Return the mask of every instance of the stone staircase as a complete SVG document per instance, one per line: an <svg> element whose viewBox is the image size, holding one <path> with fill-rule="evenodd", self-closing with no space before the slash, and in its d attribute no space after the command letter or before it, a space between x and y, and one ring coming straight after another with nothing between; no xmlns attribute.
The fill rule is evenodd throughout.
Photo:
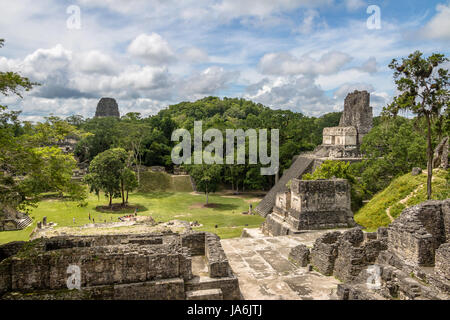
<svg viewBox="0 0 450 320"><path fill-rule="evenodd" d="M20 230L24 229L30 225L33 221L28 215L24 215L24 218L22 219L17 219L16 221L17 225L17 229Z"/></svg>
<svg viewBox="0 0 450 320"><path fill-rule="evenodd" d="M279 192L286 191L287 189L286 184L292 179L301 177L303 174L308 172L311 168L314 162L314 157L310 155L299 155L297 158L288 170L285 170L283 174L279 180L266 195L264 198L255 209L261 216L266 217L271 211L275 203L276 194Z"/></svg>

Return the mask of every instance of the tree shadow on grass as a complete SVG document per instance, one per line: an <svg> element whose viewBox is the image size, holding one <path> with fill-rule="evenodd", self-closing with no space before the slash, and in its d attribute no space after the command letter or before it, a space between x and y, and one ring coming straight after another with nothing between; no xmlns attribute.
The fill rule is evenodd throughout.
<svg viewBox="0 0 450 320"><path fill-rule="evenodd" d="M197 203L190 206L189 209L211 209L214 211L228 211L235 210L240 207L239 206L234 204L212 203L205 204L203 203Z"/></svg>
<svg viewBox="0 0 450 320"><path fill-rule="evenodd" d="M107 205L95 207L95 211L102 213L121 214L131 214L135 212L135 209L137 209L139 215L139 212L143 212L148 210L148 208L142 205L138 204L128 204L124 206L123 207L121 203L114 203L112 209Z"/></svg>
<svg viewBox="0 0 450 320"><path fill-rule="evenodd" d="M148 199L160 199L169 197L174 195L174 193L173 192L155 191L157 192L145 193L134 193L134 195L141 196Z"/></svg>

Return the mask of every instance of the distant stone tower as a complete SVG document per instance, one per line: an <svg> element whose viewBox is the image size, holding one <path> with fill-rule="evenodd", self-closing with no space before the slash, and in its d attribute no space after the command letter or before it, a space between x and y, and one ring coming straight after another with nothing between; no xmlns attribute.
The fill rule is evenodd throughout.
<svg viewBox="0 0 450 320"><path fill-rule="evenodd" d="M118 105L115 99L111 98L101 98L97 105L95 116L96 117L120 117L120 115Z"/></svg>
<svg viewBox="0 0 450 320"><path fill-rule="evenodd" d="M361 144L363 137L372 129L373 123L372 109L370 106L370 94L366 91L356 91L356 89L353 93L349 93L345 99L344 106L344 110L340 120L339 127L355 127L357 132L358 138L358 144Z"/></svg>

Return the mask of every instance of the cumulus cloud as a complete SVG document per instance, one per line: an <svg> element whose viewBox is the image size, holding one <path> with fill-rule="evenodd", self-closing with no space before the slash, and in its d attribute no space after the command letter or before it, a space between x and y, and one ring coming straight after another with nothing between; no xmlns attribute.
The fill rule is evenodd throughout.
<svg viewBox="0 0 450 320"><path fill-rule="evenodd" d="M222 89L225 89L231 81L235 80L239 76L239 72L233 71L226 71L224 68L216 66L211 66L200 72L195 73L185 80L179 83L180 89L185 95L189 96L208 95Z"/></svg>
<svg viewBox="0 0 450 320"><path fill-rule="evenodd" d="M147 63L156 65L161 64L166 64L173 61L175 58L175 56L167 41L162 38L159 34L152 32L154 33L148 34L142 34L136 37L131 43L128 48L128 52L132 55L139 57L146 61Z"/></svg>
<svg viewBox="0 0 450 320"><path fill-rule="evenodd" d="M347 10L352 11L358 10L359 9L365 6L367 6L366 5L365 1L361 0L345 0L345 5L347 9Z"/></svg>
<svg viewBox="0 0 450 320"><path fill-rule="evenodd" d="M330 109L333 103L332 99L326 96L325 92L315 83L313 78L304 76L298 77L278 77L275 79L270 79L266 78L257 83L253 84L248 87L244 97L269 106L276 108L288 109L310 115L319 115Z"/></svg>
<svg viewBox="0 0 450 320"><path fill-rule="evenodd" d="M420 32L423 37L430 39L435 39L450 40L450 4L447 5L439 4L436 7L437 14L424 26Z"/></svg>
<svg viewBox="0 0 450 320"><path fill-rule="evenodd" d="M284 52L280 53L270 53L263 56L260 61L259 65L261 70L264 74L275 75L311 75L330 74L335 73L341 69L345 65L353 59L348 54L341 52L333 51L323 55L320 59L316 60L307 55L303 55L302 57L298 58L289 53Z"/></svg>
<svg viewBox="0 0 450 320"><path fill-rule="evenodd" d="M89 73L104 74L111 74L115 73L116 65L112 58L107 55L96 50L93 50L86 53L81 54L77 60L76 64L81 72Z"/></svg>
<svg viewBox="0 0 450 320"><path fill-rule="evenodd" d="M252 0L222 0L221 2L213 6L213 9L220 15L231 19L244 16L254 16L262 18L284 11L291 11L301 7L318 7L323 5L330 4L334 1L330 0L319 0L315 1L303 0L280 0L276 1L270 0L260 0L256 1Z"/></svg>
<svg viewBox="0 0 450 320"><path fill-rule="evenodd" d="M352 92L356 90L362 91L364 90L369 92L370 93L374 91L374 87L370 84L364 83L346 83L338 88L334 93L334 98L340 100L344 99L347 95L347 94Z"/></svg>
<svg viewBox="0 0 450 320"><path fill-rule="evenodd" d="M359 69L362 71L369 73L373 73L377 72L377 62L375 57L370 57Z"/></svg>
<svg viewBox="0 0 450 320"><path fill-rule="evenodd" d="M295 27L294 32L297 32L303 34L308 34L312 32L318 25L322 26L326 26L326 23L317 21L320 17L320 15L318 11L313 9L309 9L304 12L304 14L303 19L301 24L296 28Z"/></svg>
<svg viewBox="0 0 450 320"><path fill-rule="evenodd" d="M60 43L52 48L48 49L38 49L24 59L23 63L18 66L20 71L22 71L33 79L39 81L46 80L49 76L55 79L62 80L64 79L72 59L72 51L65 49Z"/></svg>
<svg viewBox="0 0 450 320"><path fill-rule="evenodd" d="M183 49L180 58L182 60L186 60L193 63L204 63L209 61L209 57L207 53L203 50L199 48L195 47L188 47Z"/></svg>

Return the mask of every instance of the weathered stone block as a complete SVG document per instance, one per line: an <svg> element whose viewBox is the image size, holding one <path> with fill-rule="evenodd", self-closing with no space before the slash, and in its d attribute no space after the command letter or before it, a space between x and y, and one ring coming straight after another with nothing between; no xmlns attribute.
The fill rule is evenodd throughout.
<svg viewBox="0 0 450 320"><path fill-rule="evenodd" d="M289 259L295 264L302 267L306 267L308 265L309 261L310 251L308 247L305 245L301 244L297 246L293 248L292 248L289 254Z"/></svg>
<svg viewBox="0 0 450 320"><path fill-rule="evenodd" d="M338 254L338 240L340 236L340 232L334 231L336 232L329 232L323 235L317 239L311 251L311 262L314 267L317 268L319 272L325 275L332 275L336 258Z"/></svg>
<svg viewBox="0 0 450 320"><path fill-rule="evenodd" d="M436 263L435 268L436 266L436 272L445 278L445 279L450 280L450 243L445 243L440 246L436 251Z"/></svg>

